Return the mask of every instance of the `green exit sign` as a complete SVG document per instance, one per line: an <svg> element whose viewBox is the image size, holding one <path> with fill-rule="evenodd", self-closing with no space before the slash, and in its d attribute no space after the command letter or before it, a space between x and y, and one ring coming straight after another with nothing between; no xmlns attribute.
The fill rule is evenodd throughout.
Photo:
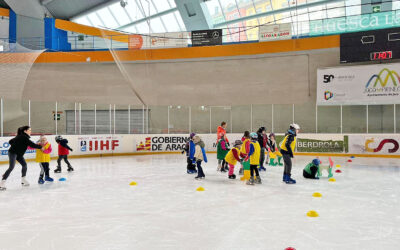
<svg viewBox="0 0 400 250"><path fill-rule="evenodd" d="M55 121L57 116L57 121L59 121L61 117L61 114L53 114L53 118Z"/></svg>
<svg viewBox="0 0 400 250"><path fill-rule="evenodd" d="M377 13L381 12L381 6L379 5L374 5L376 6L372 6L372 13Z"/></svg>

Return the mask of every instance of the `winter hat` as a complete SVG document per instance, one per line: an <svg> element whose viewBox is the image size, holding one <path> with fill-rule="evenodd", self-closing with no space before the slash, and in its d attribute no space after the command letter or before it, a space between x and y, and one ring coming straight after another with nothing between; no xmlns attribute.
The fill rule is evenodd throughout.
<svg viewBox="0 0 400 250"><path fill-rule="evenodd" d="M201 139L200 138L198 135L195 135L193 138L193 142L196 143L200 142Z"/></svg>
<svg viewBox="0 0 400 250"><path fill-rule="evenodd" d="M311 162L316 166L319 166L320 162L320 160L319 159L315 159Z"/></svg>
<svg viewBox="0 0 400 250"><path fill-rule="evenodd" d="M197 134L194 133L190 133L190 137L191 139Z"/></svg>

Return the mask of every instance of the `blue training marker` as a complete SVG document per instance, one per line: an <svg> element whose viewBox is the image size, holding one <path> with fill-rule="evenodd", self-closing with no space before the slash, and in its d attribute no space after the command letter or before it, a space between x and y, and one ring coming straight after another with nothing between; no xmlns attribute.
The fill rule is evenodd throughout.
<svg viewBox="0 0 400 250"><path fill-rule="evenodd" d="M355 156L351 156L350 158L355 158Z"/></svg>
<svg viewBox="0 0 400 250"><path fill-rule="evenodd" d="M60 178L59 181L66 181L66 178Z"/></svg>

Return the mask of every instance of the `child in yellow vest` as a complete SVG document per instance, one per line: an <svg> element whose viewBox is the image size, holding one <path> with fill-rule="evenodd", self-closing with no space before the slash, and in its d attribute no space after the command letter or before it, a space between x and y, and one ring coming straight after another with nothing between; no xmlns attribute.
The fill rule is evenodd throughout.
<svg viewBox="0 0 400 250"><path fill-rule="evenodd" d="M40 184L44 184L45 181L51 182L55 181L50 177L49 172L50 153L52 152L52 148L50 143L48 142L46 137L45 136L41 136L38 144L42 146L42 149L37 149L36 152L36 162L40 164L41 169L40 176L38 182ZM45 179L42 178L45 177Z"/></svg>
<svg viewBox="0 0 400 250"><path fill-rule="evenodd" d="M296 137L299 132L300 128L299 125L295 124L291 124L289 129L280 145L281 151L282 157L283 155L284 165L283 181L287 184L295 184L296 182L295 180L291 178L292 161L291 158L293 158L296 145Z"/></svg>
<svg viewBox="0 0 400 250"><path fill-rule="evenodd" d="M235 166L238 161L240 162L240 148L242 144L242 141L240 140L236 140L234 144L234 147L229 151L225 157L225 161L227 162L229 166L229 170L228 177L230 179L235 179L236 177L236 175L234 173L234 168Z"/></svg>
<svg viewBox="0 0 400 250"><path fill-rule="evenodd" d="M279 150L276 143L275 139L275 135L274 133L270 133L269 138L269 143L268 141L269 147L269 156L270 160L269 165L272 166L277 166L279 163L279 167L280 166L284 165L281 163L282 155ZM278 162L275 162L276 158L278 158Z"/></svg>
<svg viewBox="0 0 400 250"><path fill-rule="evenodd" d="M254 185L254 183L258 184L262 184L261 179L259 175L258 166L260 162L261 147L260 146L258 142L258 137L257 133L252 133L250 134L251 140L250 145L249 152L245 160L246 161L250 159L250 178L246 184L250 185ZM254 179L254 172L256 176L255 178L257 179Z"/></svg>

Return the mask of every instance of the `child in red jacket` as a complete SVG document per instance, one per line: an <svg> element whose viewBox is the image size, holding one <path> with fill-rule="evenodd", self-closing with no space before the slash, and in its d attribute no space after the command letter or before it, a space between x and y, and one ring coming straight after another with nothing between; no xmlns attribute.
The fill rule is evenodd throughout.
<svg viewBox="0 0 400 250"><path fill-rule="evenodd" d="M53 171L56 173L61 173L61 161L64 160L68 167L67 171L69 172L74 171L69 161L68 160L69 151L73 151L68 145L68 140L61 137L62 136L57 136L55 139L58 144L58 154L59 156L57 162L58 163L57 168Z"/></svg>

